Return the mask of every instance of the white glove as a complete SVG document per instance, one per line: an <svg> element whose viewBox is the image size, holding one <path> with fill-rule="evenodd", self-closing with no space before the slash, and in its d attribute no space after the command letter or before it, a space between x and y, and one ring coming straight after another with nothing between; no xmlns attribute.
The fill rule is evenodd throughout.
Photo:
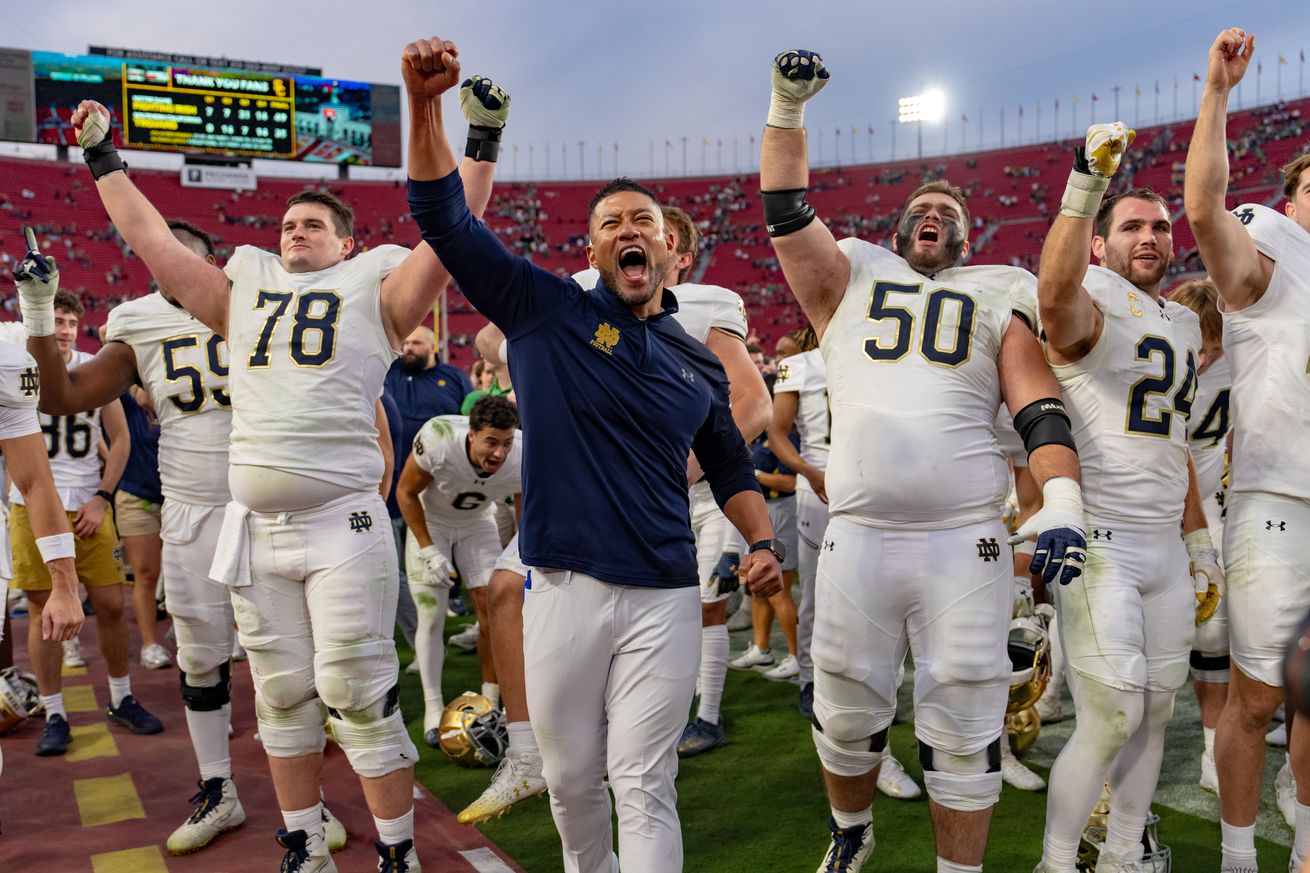
<svg viewBox="0 0 1310 873"><path fill-rule="evenodd" d="M1074 167L1069 176L1061 205L1061 213L1076 218L1094 218L1098 210L1110 179L1118 170L1125 150L1135 138L1136 133L1121 122L1092 124L1086 131L1085 144L1076 153Z"/></svg>
<svg viewBox="0 0 1310 873"><path fill-rule="evenodd" d="M472 125L499 129L506 125L509 112L510 96L499 86L486 77L474 76L463 82L459 91L459 106L467 121Z"/></svg>
<svg viewBox="0 0 1310 873"><path fill-rule="evenodd" d="M819 54L808 50L789 50L779 54L774 58L772 66L772 97L766 124L771 127L793 129L803 127L804 104L827 84L830 76Z"/></svg>
<svg viewBox="0 0 1310 873"><path fill-rule="evenodd" d="M1088 167L1092 174L1108 178L1114 175L1119 168L1123 153L1135 138L1136 133L1121 122L1092 124L1086 131L1085 154Z"/></svg>
<svg viewBox="0 0 1310 873"><path fill-rule="evenodd" d="M424 564L424 572L422 584L441 589L448 589L452 586L456 576L454 569L448 558L436 544L420 549L418 555Z"/></svg>
<svg viewBox="0 0 1310 873"><path fill-rule="evenodd" d="M1086 559L1086 547L1084 513L1080 486L1072 478L1056 477L1047 480L1043 487L1043 507L1018 529L1008 540L1011 546L1036 536L1036 546L1029 572L1042 574L1044 582L1049 586L1058 579L1061 584L1068 584L1081 575Z"/></svg>
<svg viewBox="0 0 1310 873"><path fill-rule="evenodd" d="M1190 561L1197 602L1195 622L1197 626L1204 624L1213 616L1219 605L1223 594L1225 577L1219 565L1217 552L1207 529L1203 528L1185 534L1184 539Z"/></svg>
<svg viewBox="0 0 1310 873"><path fill-rule="evenodd" d="M59 274L55 260L51 257L41 255L35 247L35 240L30 230L26 230L29 248L25 258L14 270L13 277L17 288L21 317L29 336L36 337L49 336L54 333L54 300L59 284Z"/></svg>

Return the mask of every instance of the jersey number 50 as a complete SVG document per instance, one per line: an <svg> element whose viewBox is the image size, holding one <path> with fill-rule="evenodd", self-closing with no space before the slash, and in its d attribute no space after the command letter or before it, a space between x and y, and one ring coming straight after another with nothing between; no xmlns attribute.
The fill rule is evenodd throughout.
<svg viewBox="0 0 1310 873"><path fill-rule="evenodd" d="M960 292L940 287L929 294L924 309L919 351L929 362L946 367L957 367L968 360L976 310L974 299ZM888 294L920 294L923 284L904 284L879 280L873 287L868 318L874 321L893 320L896 326L894 338L886 344L876 337L865 338L864 351L869 359L878 362L896 362L908 353L915 328L914 315L908 308L886 305ZM939 336L943 314L949 304L956 306L958 317L953 334L946 338L944 344Z"/></svg>

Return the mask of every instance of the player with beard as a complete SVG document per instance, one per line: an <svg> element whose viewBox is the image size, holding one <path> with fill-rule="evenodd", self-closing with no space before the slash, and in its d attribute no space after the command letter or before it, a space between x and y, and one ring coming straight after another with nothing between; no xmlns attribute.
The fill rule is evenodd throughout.
<svg viewBox="0 0 1310 873"><path fill-rule="evenodd" d="M701 639L699 582L686 485L687 456L694 450L717 503L751 545L739 572L747 590L767 597L781 588L781 573L771 526L745 442L732 418L723 366L672 319L678 301L663 285L676 249L654 194L628 179L615 180L595 194L588 210L588 259L602 277L592 292L510 253L493 233L469 214L444 129L439 96L459 81L454 44L433 37L408 45L404 57L430 97L411 144L410 205L424 239L450 268L467 299L506 333L524 433L521 556L531 568L523 610L525 680L566 868L571 873L607 873L617 867L607 777L615 796L622 867L625 873L678 873L683 855L675 792L676 745L693 692ZM475 92L490 84L474 79Z"/></svg>
<svg viewBox="0 0 1310 873"><path fill-rule="evenodd" d="M1296 624L1310 607L1310 561L1305 544L1310 534L1310 457L1303 449L1310 427L1310 155L1300 154L1282 168L1283 214L1258 203L1239 204L1230 214L1226 209L1229 169L1225 136L1229 95L1247 74L1255 37L1236 27L1220 33L1211 46L1201 106L1189 150L1184 187L1185 209L1201 255L1217 288L1224 321L1223 346L1232 370L1233 448L1224 541L1231 595L1228 613L1232 670L1229 691L1216 733L1215 756L1219 779L1224 872L1256 870L1255 826L1265 754L1262 736L1271 713L1283 699L1282 653L1296 636ZM1296 784L1294 865L1310 859L1310 719L1298 715L1289 728L1288 749Z"/></svg>
<svg viewBox="0 0 1310 873"><path fill-rule="evenodd" d="M1197 316L1184 306L1161 299L1161 285L1172 257L1172 229L1166 202L1151 190L1138 188L1101 200L1134 134L1119 123L1092 125L1077 152L1061 208L1044 243L1038 293L1047 357L1059 382L1079 450L1088 528L1088 563L1082 578L1053 590L1077 724L1051 770L1041 873L1073 873L1080 837L1108 777L1112 797L1105 840L1096 868L1102 873L1140 871L1142 836L1159 776L1165 735L1177 690L1186 681L1195 626L1209 619L1217 606L1222 578L1207 528L1188 447L1187 422L1194 396L1201 332ZM1088 266L1089 249L1100 265Z"/></svg>
<svg viewBox="0 0 1310 873"><path fill-rule="evenodd" d="M958 266L969 250L967 206L960 191L939 180L912 192L898 216L892 251L857 239L836 241L805 198L808 175L804 106L830 79L819 55L798 49L774 58L772 103L762 140L761 182L765 221L787 281L819 336L832 408L832 440L824 481L831 515L818 564L813 645L815 687L813 732L831 807L831 842L820 871L859 871L873 853L872 802L907 647L913 651L915 727L935 831L939 873L980 871L992 811L1001 791L999 747L1012 667L1006 649L1012 609L1012 565L1001 559L1007 532L1001 520L1009 473L992 427L1001 401L1017 411L1016 421L1046 503L1015 536L1038 536L1033 568L1051 582L1079 576L1085 547L1077 461L1068 422L1036 338L1032 275L1015 267Z"/></svg>

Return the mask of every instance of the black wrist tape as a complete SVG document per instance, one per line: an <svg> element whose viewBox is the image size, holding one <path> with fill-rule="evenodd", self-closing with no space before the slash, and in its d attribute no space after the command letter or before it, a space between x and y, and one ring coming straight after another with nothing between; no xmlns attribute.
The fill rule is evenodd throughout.
<svg viewBox="0 0 1310 873"><path fill-rule="evenodd" d="M503 128L499 128L477 125L469 125L465 156L477 161L497 162Z"/></svg>
<svg viewBox="0 0 1310 873"><path fill-rule="evenodd" d="M84 150L83 156L95 180L113 172L125 170L127 165L121 158L108 133L105 139L91 148Z"/></svg>
<svg viewBox="0 0 1310 873"><path fill-rule="evenodd" d="M1063 445L1076 452L1077 448L1072 435L1070 421L1062 401L1058 398L1044 398L1027 405L1014 416L1014 425L1024 442L1026 451L1030 454L1041 446L1052 444Z"/></svg>
<svg viewBox="0 0 1310 873"><path fill-rule="evenodd" d="M760 192L768 234L772 237L784 236L800 230L816 218L816 211L806 200L807 189L802 188Z"/></svg>
<svg viewBox="0 0 1310 873"><path fill-rule="evenodd" d="M1091 169L1087 159L1085 146L1080 145L1075 148L1074 170L1085 175L1094 175Z"/></svg>

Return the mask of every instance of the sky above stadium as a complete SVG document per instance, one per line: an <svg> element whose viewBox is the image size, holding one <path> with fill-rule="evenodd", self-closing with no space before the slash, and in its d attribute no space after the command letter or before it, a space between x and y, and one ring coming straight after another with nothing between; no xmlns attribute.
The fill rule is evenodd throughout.
<svg viewBox="0 0 1310 873"><path fill-rule="evenodd" d="M804 46L821 52L834 77L806 112L813 160L826 164L913 157L920 145L916 125L895 125L898 98L936 87L946 95L944 119L921 129L924 154L1035 141L1080 132L1092 120L1121 119L1139 127L1193 114L1209 45L1222 27L1239 25L1254 33L1261 72L1247 75L1239 105L1261 103L1310 91L1303 58L1310 47L1310 9L1304 0L1164 0L1154 3L1083 3L1028 0L891 4L842 0L665 0L659 3L544 2L540 0L464 3L385 0L378 2L275 3L232 0L217 4L160 3L156 0L56 0L35 6L0 2L0 44L78 54L90 44L320 66L328 76L398 84L400 50L410 39L434 33L459 43L465 72L489 75L510 90L514 105L501 159L501 178L596 178L621 172L641 177L751 169L768 102L770 59L780 50ZM461 122L452 96L446 114Z"/></svg>

